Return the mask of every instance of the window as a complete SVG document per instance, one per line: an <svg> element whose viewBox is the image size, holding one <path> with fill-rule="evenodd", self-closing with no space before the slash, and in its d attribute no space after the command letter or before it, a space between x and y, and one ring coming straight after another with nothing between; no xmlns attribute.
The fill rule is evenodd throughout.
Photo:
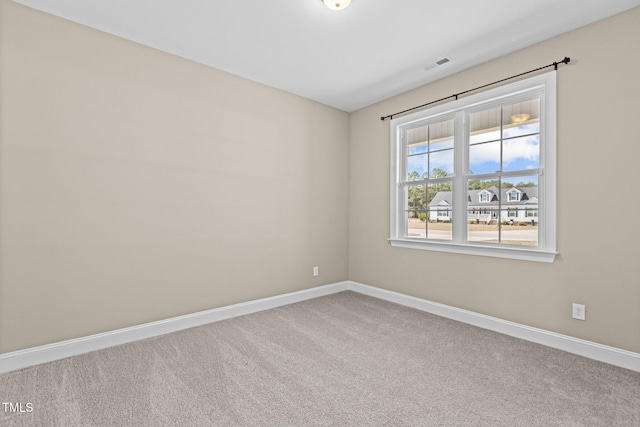
<svg viewBox="0 0 640 427"><path fill-rule="evenodd" d="M438 209L437 211L438 217L443 217L448 218L450 217L450 213L448 209Z"/></svg>
<svg viewBox="0 0 640 427"><path fill-rule="evenodd" d="M399 118L391 120L391 225L390 242L394 246L547 262L553 262L555 253L555 73L551 72ZM536 219L515 225L512 220L517 217L520 210L524 217Z"/></svg>
<svg viewBox="0 0 640 427"><path fill-rule="evenodd" d="M514 189L515 190L512 190L507 193L508 197L508 201L519 201L520 199L520 193L519 191Z"/></svg>

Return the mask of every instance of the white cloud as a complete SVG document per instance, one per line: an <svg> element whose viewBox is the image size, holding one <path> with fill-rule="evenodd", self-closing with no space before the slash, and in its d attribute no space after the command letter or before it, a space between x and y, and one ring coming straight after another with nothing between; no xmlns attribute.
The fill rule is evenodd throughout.
<svg viewBox="0 0 640 427"><path fill-rule="evenodd" d="M502 153L503 167L508 169L511 164L515 164L524 163L520 166L516 166L517 169L531 168L532 166L538 164L540 155L539 140L537 135L528 137L509 140L503 142L503 151ZM474 165L478 166L484 163L491 163L498 164L500 160L500 141L471 146L469 151L470 163L472 170Z"/></svg>

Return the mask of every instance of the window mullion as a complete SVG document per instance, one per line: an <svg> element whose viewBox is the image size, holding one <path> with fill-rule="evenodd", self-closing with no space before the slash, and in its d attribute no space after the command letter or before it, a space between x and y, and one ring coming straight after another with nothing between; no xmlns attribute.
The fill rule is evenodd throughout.
<svg viewBox="0 0 640 427"><path fill-rule="evenodd" d="M463 110L456 113L454 121L454 176L452 185L453 189L452 236L453 242L462 243L466 240L467 229L466 196L467 192L465 182L468 166L467 158L468 154L467 142L468 136L466 118L466 114Z"/></svg>

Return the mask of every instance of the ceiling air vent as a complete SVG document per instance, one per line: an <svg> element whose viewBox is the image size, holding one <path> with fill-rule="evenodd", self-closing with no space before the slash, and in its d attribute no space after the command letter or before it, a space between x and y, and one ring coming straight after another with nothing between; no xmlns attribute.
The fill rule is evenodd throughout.
<svg viewBox="0 0 640 427"><path fill-rule="evenodd" d="M425 67L424 68L425 71L427 71L450 62L451 62L451 58L447 57L445 57L441 59L436 61L433 63Z"/></svg>

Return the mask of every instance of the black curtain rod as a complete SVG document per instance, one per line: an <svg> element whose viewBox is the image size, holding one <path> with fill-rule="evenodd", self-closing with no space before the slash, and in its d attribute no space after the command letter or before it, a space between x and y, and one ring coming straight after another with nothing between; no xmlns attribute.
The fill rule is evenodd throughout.
<svg viewBox="0 0 640 427"><path fill-rule="evenodd" d="M385 119L391 119L395 116L407 113L448 99L454 98L458 100L458 96L499 83L550 67L554 67L555 70L557 70L559 64L567 64L571 61L569 57L565 57L562 61L556 62L525 72L509 77L490 83L471 89L446 97L424 104L414 107L392 114L385 116L383 116L380 118L383 122Z"/></svg>

